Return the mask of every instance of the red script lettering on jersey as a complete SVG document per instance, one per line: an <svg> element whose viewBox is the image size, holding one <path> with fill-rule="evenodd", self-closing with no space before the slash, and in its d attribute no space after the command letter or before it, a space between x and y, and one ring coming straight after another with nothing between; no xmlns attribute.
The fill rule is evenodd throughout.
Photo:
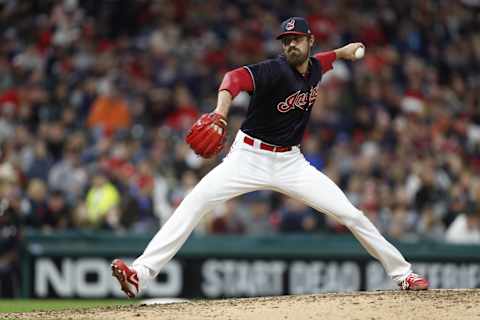
<svg viewBox="0 0 480 320"><path fill-rule="evenodd" d="M299 90L286 98L285 101L281 102L277 105L277 110L283 113L290 111L296 107L302 110L307 110L312 107L318 95L318 85L311 88L309 93L303 93ZM304 106L307 105L307 107Z"/></svg>

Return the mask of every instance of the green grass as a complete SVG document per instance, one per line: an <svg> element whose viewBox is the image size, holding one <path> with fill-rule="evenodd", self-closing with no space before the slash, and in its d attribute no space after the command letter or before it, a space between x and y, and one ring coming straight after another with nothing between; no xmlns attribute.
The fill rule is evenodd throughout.
<svg viewBox="0 0 480 320"><path fill-rule="evenodd" d="M94 300L72 299L0 299L0 313L15 312L25 312L45 310L57 310L73 308L88 308L104 306L121 305L138 303L138 300L116 299L102 299Z"/></svg>

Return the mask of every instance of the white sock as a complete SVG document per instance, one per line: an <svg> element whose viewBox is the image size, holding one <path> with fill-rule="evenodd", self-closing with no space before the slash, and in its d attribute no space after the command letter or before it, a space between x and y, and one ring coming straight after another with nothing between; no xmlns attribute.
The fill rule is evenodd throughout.
<svg viewBox="0 0 480 320"><path fill-rule="evenodd" d="M137 272L137 274L139 281L139 291L140 291L146 288L148 284L155 276L153 271L147 267L143 265L135 265L131 267Z"/></svg>

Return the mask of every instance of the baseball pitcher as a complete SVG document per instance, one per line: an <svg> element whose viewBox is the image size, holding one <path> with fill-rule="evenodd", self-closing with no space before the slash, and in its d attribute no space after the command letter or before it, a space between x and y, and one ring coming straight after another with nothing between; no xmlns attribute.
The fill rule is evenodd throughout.
<svg viewBox="0 0 480 320"><path fill-rule="evenodd" d="M256 190L273 190L299 200L319 211L328 215L348 227L368 252L381 262L387 273L404 290L426 290L429 285L426 279L412 272L411 266L397 249L385 239L361 211L354 207L336 184L306 161L299 146L316 99L322 75L333 68L332 63L337 59L357 60L363 56L364 44L352 43L332 51L311 55L314 38L305 19L293 16L282 23L277 39L281 41L283 53L276 58L239 68L226 73L219 89L217 105L212 113L202 115L187 134L186 141L197 154L206 158L213 157L221 151L225 143L227 117L232 100L242 90L252 95L246 118L237 134L230 151L220 164L205 176L185 198L172 215L150 242L142 254L129 266L119 259L115 259L111 265L113 274L128 297L134 297L159 273L161 269L177 252L203 216L216 206L233 197Z"/></svg>

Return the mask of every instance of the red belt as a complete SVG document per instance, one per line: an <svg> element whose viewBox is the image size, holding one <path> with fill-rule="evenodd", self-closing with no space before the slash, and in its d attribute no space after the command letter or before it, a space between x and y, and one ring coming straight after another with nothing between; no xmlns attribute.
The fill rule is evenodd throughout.
<svg viewBox="0 0 480 320"><path fill-rule="evenodd" d="M263 143L260 143L260 149L269 151L274 152L286 152L292 150L292 147L288 146L289 147L281 146L275 146L267 144ZM244 138L244 143L245 143L252 146L254 145L254 139L246 136Z"/></svg>

